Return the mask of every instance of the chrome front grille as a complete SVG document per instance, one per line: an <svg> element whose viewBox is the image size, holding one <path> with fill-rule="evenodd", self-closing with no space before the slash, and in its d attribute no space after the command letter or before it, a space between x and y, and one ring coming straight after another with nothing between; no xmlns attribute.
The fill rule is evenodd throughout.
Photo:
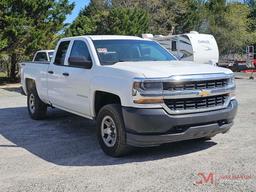
<svg viewBox="0 0 256 192"><path fill-rule="evenodd" d="M219 95L207 97L188 98L182 99L165 99L164 102L168 108L172 111L177 111L181 112L193 110L193 111L198 110L206 109L211 108L221 107L228 101L229 95L227 94L222 94L224 95Z"/></svg>
<svg viewBox="0 0 256 192"><path fill-rule="evenodd" d="M208 74L206 75L174 76L168 80L163 81L163 97L164 101L162 105L166 111L170 114L182 114L202 112L222 109L228 107L229 103L232 98L230 95L235 89L235 86L233 74Z"/></svg>
<svg viewBox="0 0 256 192"><path fill-rule="evenodd" d="M215 73L211 74L202 74L180 75L175 75L165 78L159 78L137 79L138 82L140 79L143 84L145 82L150 84L155 83L160 86L156 88L153 84L150 89L143 87L139 90L139 95L137 95L137 98L145 99L149 99L156 98L160 100L160 105L164 108L167 113L176 115L177 114L181 114L196 113L217 110L227 108L229 105L231 100L234 99L233 93L235 90L235 82L233 74L219 73Z"/></svg>
<svg viewBox="0 0 256 192"><path fill-rule="evenodd" d="M163 88L164 90L173 91L181 91L203 89L211 89L222 88L228 85L228 79L218 79L216 80L212 80L198 81L180 82L164 82L163 84Z"/></svg>

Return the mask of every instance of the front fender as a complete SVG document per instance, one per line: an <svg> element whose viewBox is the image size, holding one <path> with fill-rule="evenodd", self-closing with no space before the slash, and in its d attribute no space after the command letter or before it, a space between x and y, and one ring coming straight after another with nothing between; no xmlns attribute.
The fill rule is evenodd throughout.
<svg viewBox="0 0 256 192"><path fill-rule="evenodd" d="M95 115L94 107L95 99L95 95L96 91L100 91L110 93L119 96L121 103L122 106L129 106L131 102L132 98L131 96L132 90L132 86L133 80L129 78L113 77L112 77L99 76L92 79L90 85L91 83L90 92L90 99L91 113L94 117Z"/></svg>

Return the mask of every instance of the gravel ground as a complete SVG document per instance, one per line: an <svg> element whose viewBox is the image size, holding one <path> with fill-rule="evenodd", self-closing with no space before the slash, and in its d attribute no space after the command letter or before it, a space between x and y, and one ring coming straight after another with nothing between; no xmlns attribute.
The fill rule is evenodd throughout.
<svg viewBox="0 0 256 192"><path fill-rule="evenodd" d="M19 94L14 87L5 87L0 89L0 191L33 191L37 192L62 191L120 191L229 191L256 191L256 85L256 81L243 79L238 79L237 84L237 97L240 103L237 117L234 125L229 133L218 135L208 142L189 141L164 145L160 147L138 149L129 156L121 158L112 158L103 154L96 140L95 124L90 121L56 109L49 111L49 118L43 121L34 121L29 118L26 107L26 97ZM201 173L203 173L208 182L199 183L203 177Z"/></svg>

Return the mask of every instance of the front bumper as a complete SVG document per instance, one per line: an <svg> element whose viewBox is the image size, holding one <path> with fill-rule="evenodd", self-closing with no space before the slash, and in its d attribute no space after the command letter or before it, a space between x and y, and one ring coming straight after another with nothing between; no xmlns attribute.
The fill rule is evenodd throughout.
<svg viewBox="0 0 256 192"><path fill-rule="evenodd" d="M236 114L238 104L236 100L231 100L231 101L227 108L219 110L200 113L189 114L179 115L170 115L163 109L143 109L124 107L122 108L123 112L123 116L126 129L126 140L128 145L136 146L141 147L162 145L160 144L179 141L192 139L210 136L220 133L224 133L228 131L233 124L233 120Z"/></svg>

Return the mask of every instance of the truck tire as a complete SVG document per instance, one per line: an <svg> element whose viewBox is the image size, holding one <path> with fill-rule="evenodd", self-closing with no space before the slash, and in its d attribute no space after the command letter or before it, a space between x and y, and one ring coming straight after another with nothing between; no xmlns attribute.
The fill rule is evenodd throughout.
<svg viewBox="0 0 256 192"><path fill-rule="evenodd" d="M97 135L99 143L102 149L106 154L111 156L114 157L118 157L126 155L131 149L131 147L126 144L126 138L124 122L123 120L121 106L117 104L108 104L101 108L97 117Z"/></svg>
<svg viewBox="0 0 256 192"><path fill-rule="evenodd" d="M40 120L45 118L46 116L47 109L47 105L40 99L36 90L36 88L32 88L32 89L28 91L27 100L27 106L30 117L35 120Z"/></svg>

